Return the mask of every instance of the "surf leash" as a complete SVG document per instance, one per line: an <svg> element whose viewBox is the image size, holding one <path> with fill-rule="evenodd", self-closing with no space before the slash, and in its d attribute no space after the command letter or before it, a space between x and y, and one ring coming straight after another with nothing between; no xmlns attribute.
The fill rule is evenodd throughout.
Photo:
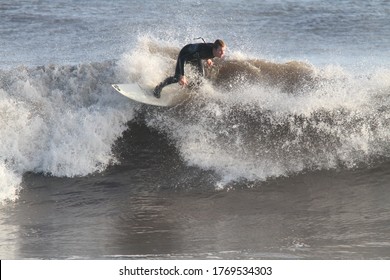
<svg viewBox="0 0 390 280"><path fill-rule="evenodd" d="M205 44L206 42L203 37L197 37L199 38L195 38L192 40L197 40L201 39Z"/></svg>

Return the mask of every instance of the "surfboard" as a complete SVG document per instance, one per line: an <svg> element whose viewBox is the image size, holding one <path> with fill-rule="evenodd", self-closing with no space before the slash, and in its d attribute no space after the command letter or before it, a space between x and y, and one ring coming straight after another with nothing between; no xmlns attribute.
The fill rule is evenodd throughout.
<svg viewBox="0 0 390 280"><path fill-rule="evenodd" d="M161 93L161 98L156 98L153 94L153 87L142 87L136 83L130 84L113 84L112 87L117 91L123 95L133 100L146 104L157 106L162 106L169 107L174 106L184 101L189 98L189 90L181 88L178 84L172 84L164 87Z"/></svg>

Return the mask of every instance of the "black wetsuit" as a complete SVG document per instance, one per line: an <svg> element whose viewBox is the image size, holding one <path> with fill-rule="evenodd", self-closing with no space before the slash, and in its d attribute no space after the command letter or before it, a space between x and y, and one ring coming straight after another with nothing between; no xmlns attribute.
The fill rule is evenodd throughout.
<svg viewBox="0 0 390 280"><path fill-rule="evenodd" d="M163 82L158 85L155 90L156 96L160 94L159 93L164 86L174 83L178 83L180 76L184 76L184 69L185 63L189 63L195 66L201 76L204 76L204 68L202 60L205 59L209 59L214 58L213 51L213 43L199 43L197 44L189 44L183 47L179 53L176 66L175 75L171 77L166 78Z"/></svg>

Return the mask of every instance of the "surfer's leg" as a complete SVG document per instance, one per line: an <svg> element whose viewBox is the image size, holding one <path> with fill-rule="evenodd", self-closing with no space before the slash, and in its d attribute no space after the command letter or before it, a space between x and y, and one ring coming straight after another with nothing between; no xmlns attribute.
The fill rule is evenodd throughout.
<svg viewBox="0 0 390 280"><path fill-rule="evenodd" d="M153 91L153 95L157 98L160 98L162 88L166 86L173 83L177 83L178 82L178 78L176 76L172 76L167 78L162 82L158 85L157 85Z"/></svg>

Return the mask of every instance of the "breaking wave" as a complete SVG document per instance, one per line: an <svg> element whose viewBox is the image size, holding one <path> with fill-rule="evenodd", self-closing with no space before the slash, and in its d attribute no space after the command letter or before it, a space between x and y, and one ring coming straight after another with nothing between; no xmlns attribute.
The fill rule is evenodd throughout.
<svg viewBox="0 0 390 280"><path fill-rule="evenodd" d="M390 69L378 69L369 74L354 73L339 66L331 65L320 69L306 62L295 61L285 62L274 62L248 56L234 51L224 60L216 60L214 67L208 70L199 92L193 93L190 100L173 108L162 108L142 105L126 99L113 91L110 85L116 83L137 82L154 86L174 71L176 56L180 48L168 42L157 42L149 38L142 37L134 49L127 52L117 61L72 65L49 65L38 67L21 67L9 70L0 70L0 200L15 200L22 185L23 173L34 172L66 177L81 176L104 170L111 164L120 164L113 150L116 141L128 127L128 122L134 120L141 110L143 124L165 134L172 143L186 165L214 172L219 178L216 186L223 186L230 182L241 180L260 180L312 170L336 168L352 168L389 156L390 140L389 124L390 116Z"/></svg>

